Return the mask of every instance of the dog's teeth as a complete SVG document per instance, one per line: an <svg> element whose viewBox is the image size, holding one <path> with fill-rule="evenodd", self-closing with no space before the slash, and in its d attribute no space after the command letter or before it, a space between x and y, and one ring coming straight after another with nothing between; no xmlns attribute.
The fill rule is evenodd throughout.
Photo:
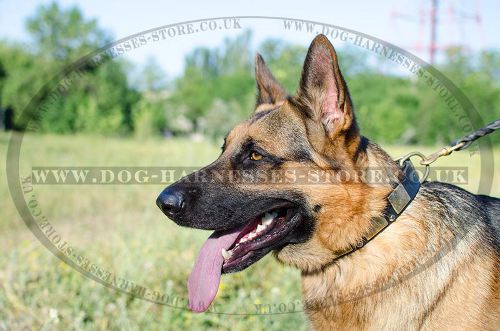
<svg viewBox="0 0 500 331"><path fill-rule="evenodd" d="M257 234L258 233L264 230L266 227L265 225L258 224L256 230Z"/></svg>
<svg viewBox="0 0 500 331"><path fill-rule="evenodd" d="M265 226L267 226L271 224L273 220L274 219L267 219L269 220L262 221L262 224Z"/></svg>
<svg viewBox="0 0 500 331"><path fill-rule="evenodd" d="M247 236L243 237L240 241L240 243L243 243L247 241L247 239L248 241Z"/></svg>
<svg viewBox="0 0 500 331"><path fill-rule="evenodd" d="M264 213L266 214L262 217L261 222L263 224L264 224L268 223L272 221L273 217L270 213Z"/></svg>
<svg viewBox="0 0 500 331"><path fill-rule="evenodd" d="M256 237L256 233L252 233L254 232L250 233L249 237L247 238L252 239L255 237Z"/></svg>
<svg viewBox="0 0 500 331"><path fill-rule="evenodd" d="M272 221L278 216L278 212L275 211L270 213L265 213L261 220L261 224L265 225L266 226L270 224L271 224Z"/></svg>
<svg viewBox="0 0 500 331"><path fill-rule="evenodd" d="M223 258L227 260L228 259L232 256L232 251L227 251L226 249L222 249L221 251Z"/></svg>

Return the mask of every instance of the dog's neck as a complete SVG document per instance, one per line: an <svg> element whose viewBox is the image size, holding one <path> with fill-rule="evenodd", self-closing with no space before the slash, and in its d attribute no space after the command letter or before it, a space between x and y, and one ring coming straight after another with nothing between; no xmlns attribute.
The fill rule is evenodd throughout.
<svg viewBox="0 0 500 331"><path fill-rule="evenodd" d="M381 148L371 142L367 142L361 158L359 161L363 169L374 169L382 173L382 177L393 178L385 183L376 183L368 188L363 186L364 196L356 202L361 206L357 206L358 212L344 215L345 219L336 221L342 228L342 234L333 241L340 243L341 236L344 242L331 248L331 254L323 260L321 267L301 268L303 277L326 277L331 278L332 274L343 271L339 268L343 266L350 269L353 259L357 261L361 259L361 265L369 264L368 260L372 258L376 260L390 243L386 241L387 234L380 240L375 240L382 232L387 230L398 217L401 210L395 211L391 205L390 196L401 183L399 182L407 180L398 164L391 159ZM416 193L415 191L404 207L410 204ZM383 281L373 279L373 282ZM386 220L386 224L380 225ZM367 238L373 241L367 242ZM357 249L363 247L362 251ZM370 258L371 254L376 256ZM382 217L382 222L378 221Z"/></svg>
<svg viewBox="0 0 500 331"><path fill-rule="evenodd" d="M419 179L411 161L408 159L401 161L402 173L398 183L393 183L393 189L386 198L386 205L382 213L376 216L370 218L369 226L365 230L361 232L361 237L356 244L334 254L331 263L324 265L323 269L334 263L339 259L353 253L362 248L393 223L395 222L417 195L420 187Z"/></svg>
<svg viewBox="0 0 500 331"><path fill-rule="evenodd" d="M425 234L429 225L421 221L420 208L421 200L409 205L406 211L394 222L361 249L337 259L321 268L308 272L302 272L302 287L305 310L310 315L318 314L323 316L326 321L338 320L339 325L348 326L355 328L370 318L370 305L384 304L377 294L394 285L413 270L421 260L420 256L415 256L414 251L422 251L422 247L427 239ZM387 197L393 189L394 183L375 187L367 193L365 212L356 215L346 224L356 224L367 227L372 218L381 214L387 202ZM394 162L388 162L388 155L375 145L370 145L366 152L366 166L376 168L387 167L386 171L398 174L399 166ZM319 316L315 321L322 320Z"/></svg>

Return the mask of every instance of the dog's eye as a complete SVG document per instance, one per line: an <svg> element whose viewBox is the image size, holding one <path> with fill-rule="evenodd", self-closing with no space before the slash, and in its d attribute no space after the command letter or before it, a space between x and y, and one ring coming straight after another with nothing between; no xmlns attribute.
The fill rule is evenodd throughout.
<svg viewBox="0 0 500 331"><path fill-rule="evenodd" d="M254 161L258 161L262 159L263 157L262 155L256 152L252 152L250 156L250 159Z"/></svg>

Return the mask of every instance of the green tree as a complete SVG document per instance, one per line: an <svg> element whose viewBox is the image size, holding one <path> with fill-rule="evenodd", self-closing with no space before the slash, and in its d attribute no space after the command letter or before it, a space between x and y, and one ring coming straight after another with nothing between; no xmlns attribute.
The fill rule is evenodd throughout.
<svg viewBox="0 0 500 331"><path fill-rule="evenodd" d="M109 34L103 31L94 19L85 19L79 9L75 7L63 11L56 3L50 5L39 7L34 15L28 19L27 27L34 40L34 52L29 52L18 44L0 43L0 61L6 70L0 106L15 109L17 127L22 128L24 124L19 122L19 115L35 95L39 92L41 101L48 100L51 89L41 89L53 77L72 61L107 42ZM83 132L106 134L126 134L134 129L131 106L138 100L137 92L130 88L126 72L126 62L118 60L105 62L98 67L82 68L83 75L73 80L69 87L60 92L59 96L49 111L42 113L32 113L40 120L41 131L62 133Z"/></svg>
<svg viewBox="0 0 500 331"><path fill-rule="evenodd" d="M132 109L135 135L140 138L145 138L156 135L162 134L167 128L166 120L168 91L169 85L167 80L167 76L160 66L154 58L148 58L146 64L141 71L137 80L137 84L141 92L140 101L136 103Z"/></svg>
<svg viewBox="0 0 500 331"><path fill-rule="evenodd" d="M37 47L38 55L47 56L52 59L68 63L108 43L112 40L111 35L99 27L95 19L86 19L78 7L74 6L64 10L55 2L45 6L40 6L32 17L28 18L26 25L28 31L34 40Z"/></svg>

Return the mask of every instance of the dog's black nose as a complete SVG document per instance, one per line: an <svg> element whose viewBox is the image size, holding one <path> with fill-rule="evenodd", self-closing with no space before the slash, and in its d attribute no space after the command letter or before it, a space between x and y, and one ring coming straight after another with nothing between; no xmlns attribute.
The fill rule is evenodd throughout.
<svg viewBox="0 0 500 331"><path fill-rule="evenodd" d="M173 187L167 187L158 197L156 201L157 206L161 209L164 214L170 217L173 217L181 212L185 205L185 198L183 193L181 189L177 189Z"/></svg>

